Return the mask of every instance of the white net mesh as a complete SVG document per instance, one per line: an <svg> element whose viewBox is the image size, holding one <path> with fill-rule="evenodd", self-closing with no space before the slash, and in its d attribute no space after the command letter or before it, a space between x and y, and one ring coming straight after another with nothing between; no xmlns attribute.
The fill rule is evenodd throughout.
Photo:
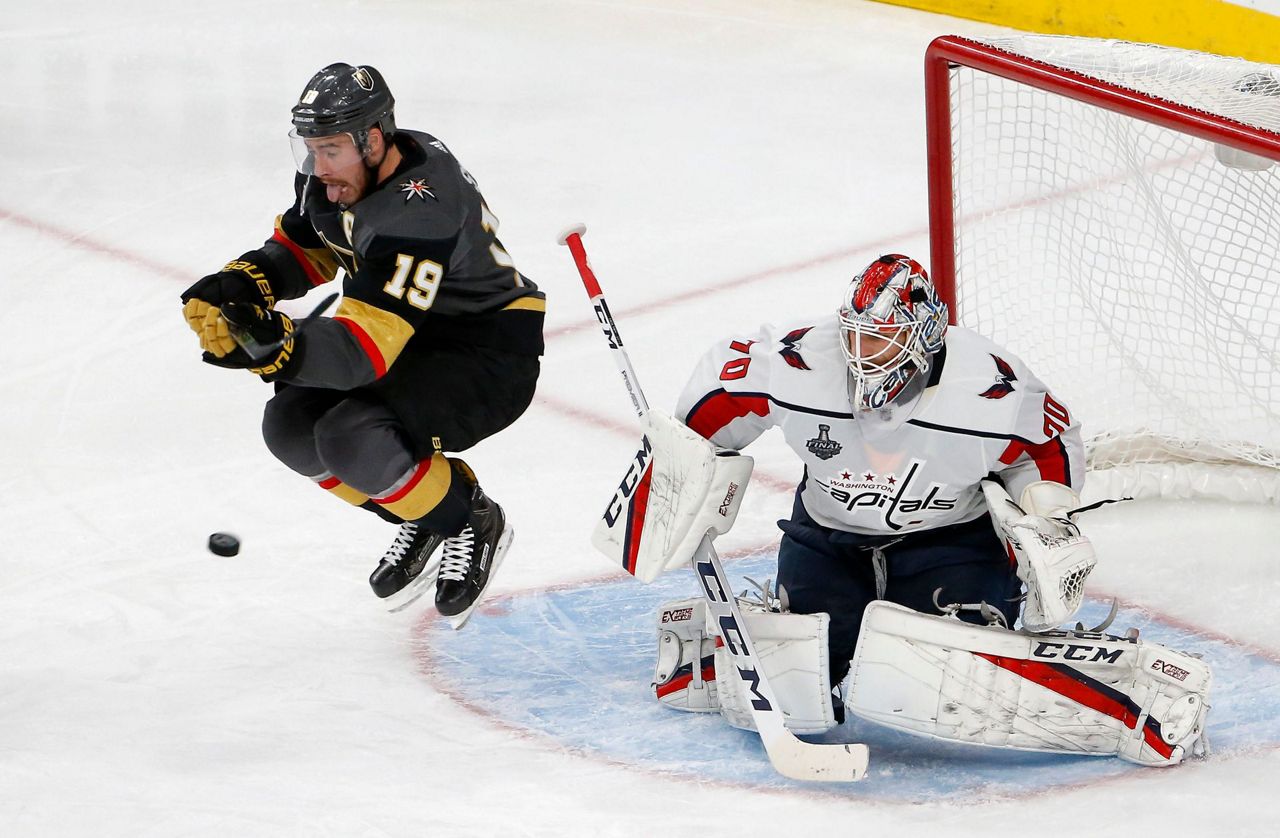
<svg viewBox="0 0 1280 838"><path fill-rule="evenodd" d="M1171 462L1246 464L1268 479L1280 475L1280 165L1185 134L964 66L950 71L958 321L998 341L1023 358L1083 420L1092 470ZM1156 46L1053 36L1024 36L985 44L1280 134L1280 67Z"/></svg>

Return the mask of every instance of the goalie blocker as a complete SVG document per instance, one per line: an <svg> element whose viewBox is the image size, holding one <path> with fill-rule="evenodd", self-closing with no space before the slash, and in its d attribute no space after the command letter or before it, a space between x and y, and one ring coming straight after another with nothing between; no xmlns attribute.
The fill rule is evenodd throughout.
<svg viewBox="0 0 1280 838"><path fill-rule="evenodd" d="M753 459L730 450L718 449L670 415L653 409L643 417L645 433L642 443L592 535L593 546L644 583L651 582L664 571L689 565L704 535L726 533L733 525L753 467Z"/></svg>

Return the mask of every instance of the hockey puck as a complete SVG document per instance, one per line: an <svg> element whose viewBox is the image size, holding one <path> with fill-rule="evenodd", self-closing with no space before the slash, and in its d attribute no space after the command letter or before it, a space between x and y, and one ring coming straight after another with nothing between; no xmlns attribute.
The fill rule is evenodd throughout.
<svg viewBox="0 0 1280 838"><path fill-rule="evenodd" d="M240 541L234 536L227 533L217 532L209 536L207 548L213 553L220 556L228 557L237 555L240 548Z"/></svg>

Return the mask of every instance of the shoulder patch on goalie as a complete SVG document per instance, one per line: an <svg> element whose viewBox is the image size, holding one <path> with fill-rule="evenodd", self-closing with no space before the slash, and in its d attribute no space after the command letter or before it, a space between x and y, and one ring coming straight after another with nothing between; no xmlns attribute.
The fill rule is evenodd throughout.
<svg viewBox="0 0 1280 838"><path fill-rule="evenodd" d="M813 327L804 327L790 332L780 340L782 347L779 351L780 356L785 360L788 365L796 369L805 370L811 369L804 360L797 348L801 340Z"/></svg>
<svg viewBox="0 0 1280 838"><path fill-rule="evenodd" d="M998 356L991 354L991 358L994 360L997 372L996 381L987 389L978 395L983 398L992 399L1001 399L1014 392L1015 388L1013 384L1017 377L1012 368L1006 361Z"/></svg>

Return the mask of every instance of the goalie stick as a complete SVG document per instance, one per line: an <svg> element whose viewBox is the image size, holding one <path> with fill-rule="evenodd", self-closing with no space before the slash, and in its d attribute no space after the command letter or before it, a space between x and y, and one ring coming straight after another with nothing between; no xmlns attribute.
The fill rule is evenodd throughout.
<svg viewBox="0 0 1280 838"><path fill-rule="evenodd" d="M862 779L866 772L870 752L866 745L809 743L798 739L786 726L773 689L757 657L737 603L709 534L704 534L692 563L709 608L746 690L751 697L752 716L771 764L783 775L797 780L849 782ZM589 263L582 240L586 225L578 224L565 229L558 241L569 248L637 414L643 421L649 409L602 291Z"/></svg>

